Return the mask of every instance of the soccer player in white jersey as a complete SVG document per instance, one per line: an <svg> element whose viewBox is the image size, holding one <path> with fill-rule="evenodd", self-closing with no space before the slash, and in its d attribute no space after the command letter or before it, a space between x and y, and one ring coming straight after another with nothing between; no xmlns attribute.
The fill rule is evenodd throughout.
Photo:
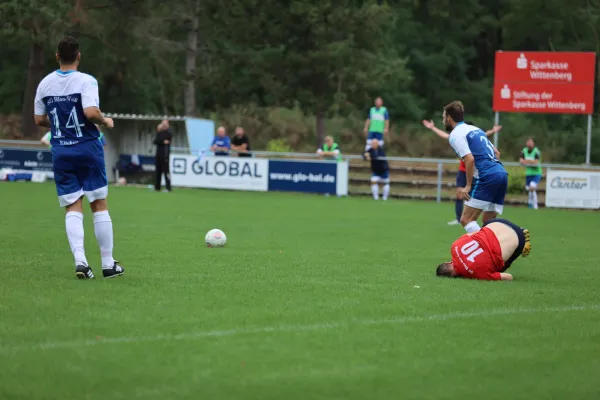
<svg viewBox="0 0 600 400"><path fill-rule="evenodd" d="M106 201L108 190L103 147L99 140L100 133L95 124L110 128L114 125L112 119L104 117L99 107L98 83L94 77L77 71L81 57L78 43L75 38L67 36L58 41L56 57L60 68L45 77L38 87L35 99L34 117L37 125L51 129L51 139L54 175L60 206L66 208L66 230L68 239L75 262L76 277L80 279L90 279L94 277L84 252L83 196L87 196L93 214L95 234L100 248L103 276L109 278L124 274L122 266L113 258L113 228Z"/></svg>
<svg viewBox="0 0 600 400"><path fill-rule="evenodd" d="M466 169L466 184L462 191L463 197L466 200L460 222L468 234L479 231L480 227L476 221L483 211L483 224L503 213L503 206L508 184L508 175L498 158L500 154L480 128L464 123L464 108L461 102L456 101L444 106L443 121L446 128L450 133L449 142L460 158L464 161Z"/></svg>

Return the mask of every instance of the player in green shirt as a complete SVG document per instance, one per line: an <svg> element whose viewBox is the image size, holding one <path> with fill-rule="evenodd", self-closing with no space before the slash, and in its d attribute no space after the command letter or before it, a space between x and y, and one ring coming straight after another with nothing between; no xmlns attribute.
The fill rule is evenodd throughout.
<svg viewBox="0 0 600 400"><path fill-rule="evenodd" d="M529 208L538 209L537 187L542 178L541 157L541 152L535 145L533 138L529 138L526 142L526 146L522 151L520 157L520 163L526 168L526 188L529 194L528 204Z"/></svg>
<svg viewBox="0 0 600 400"><path fill-rule="evenodd" d="M326 136L322 147L317 150L317 154L322 158L326 160L336 160L340 161L342 159L339 146L338 144L334 142L333 138L330 136Z"/></svg>
<svg viewBox="0 0 600 400"><path fill-rule="evenodd" d="M383 106L383 101L381 97L377 97L375 100L375 106L369 110L369 114L364 127L364 132L367 136L365 152L369 150L371 146L371 141L376 138L382 147L384 143L384 135L388 135L389 131L390 118L387 108Z"/></svg>

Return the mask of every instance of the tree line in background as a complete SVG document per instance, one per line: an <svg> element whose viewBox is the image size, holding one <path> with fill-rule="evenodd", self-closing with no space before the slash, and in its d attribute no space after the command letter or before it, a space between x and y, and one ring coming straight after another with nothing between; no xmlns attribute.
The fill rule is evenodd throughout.
<svg viewBox="0 0 600 400"><path fill-rule="evenodd" d="M486 128L494 121L491 105L495 50L599 51L600 9L597 0L392 0L386 1L334 0L186 0L172 3L155 0L4 0L0 5L0 40L4 51L0 61L0 114L21 114L20 131L26 138L39 134L32 120L34 91L42 77L56 67L54 46L62 34L70 34L80 39L82 56L81 70L95 76L100 84L101 109L108 112L173 114L212 117L232 125L240 123L251 125L250 133L260 137L258 142L281 138L292 148L312 147L327 131L351 148L362 146L361 127L374 97L381 95L392 115L391 153L417 155L448 155L448 146L421 128L419 120L429 117L439 122L441 106L455 99L463 100L469 118ZM582 116L502 115L502 148L515 153L526 136L535 136L552 160L581 162L585 153L585 120ZM593 160L600 161L600 137L595 137Z"/></svg>

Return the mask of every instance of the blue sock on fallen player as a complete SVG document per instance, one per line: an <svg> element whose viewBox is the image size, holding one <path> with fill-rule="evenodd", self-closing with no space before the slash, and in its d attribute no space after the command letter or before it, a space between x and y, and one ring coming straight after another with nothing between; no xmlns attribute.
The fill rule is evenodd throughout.
<svg viewBox="0 0 600 400"><path fill-rule="evenodd" d="M460 221L462 215L463 207L463 200L459 199L456 199L455 202L455 208L456 220L459 221Z"/></svg>

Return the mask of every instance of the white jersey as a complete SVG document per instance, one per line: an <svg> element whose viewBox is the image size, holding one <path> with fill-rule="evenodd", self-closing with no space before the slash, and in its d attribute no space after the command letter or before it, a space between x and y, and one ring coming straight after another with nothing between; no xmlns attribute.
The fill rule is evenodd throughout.
<svg viewBox="0 0 600 400"><path fill-rule="evenodd" d="M98 128L86 118L83 109L90 107L99 107L98 82L93 76L76 71L63 71L57 70L46 76L39 85L36 94L34 108L35 115L48 115L51 126L52 137L50 141L52 146L69 146L90 140L97 140L100 135Z"/></svg>
<svg viewBox="0 0 600 400"><path fill-rule="evenodd" d="M450 144L461 159L469 154L473 154L475 166L474 178L486 177L490 175L501 174L506 174L506 172L498 159L496 158L493 144L490 142L485 133L478 127L461 122L455 126L450 135L449 140Z"/></svg>

